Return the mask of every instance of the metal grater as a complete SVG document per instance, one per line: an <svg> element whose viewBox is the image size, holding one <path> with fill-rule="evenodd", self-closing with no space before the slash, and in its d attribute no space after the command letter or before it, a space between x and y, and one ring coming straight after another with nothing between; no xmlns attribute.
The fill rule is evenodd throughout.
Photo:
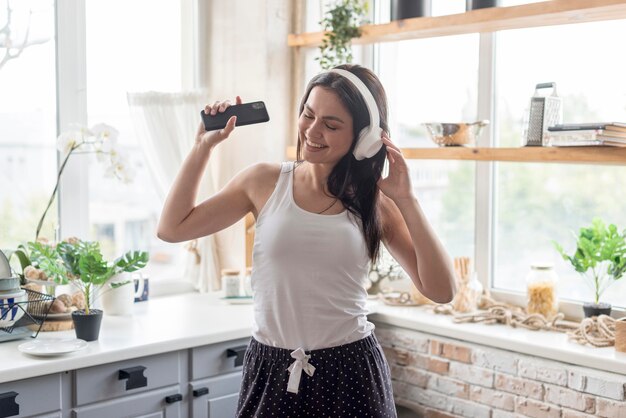
<svg viewBox="0 0 626 418"><path fill-rule="evenodd" d="M544 138L548 127L553 126L562 122L562 99L556 95L556 83L553 82L537 84L531 101L529 113L527 129L525 135L525 146L542 146L546 145ZM538 90L552 88L552 94L548 96L541 96Z"/></svg>

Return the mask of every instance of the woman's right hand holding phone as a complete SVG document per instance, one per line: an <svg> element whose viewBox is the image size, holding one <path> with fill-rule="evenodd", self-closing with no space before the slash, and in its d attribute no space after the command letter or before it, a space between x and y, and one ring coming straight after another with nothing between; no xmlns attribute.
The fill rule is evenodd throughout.
<svg viewBox="0 0 626 418"><path fill-rule="evenodd" d="M236 120L236 116L232 116L228 121L226 125L223 129L214 131L206 131L203 121L200 124L196 136L196 144L201 145L207 145L211 148L226 139L235 128ZM232 103L228 100L222 102L218 101L214 102L213 105L206 105L203 111L207 114L215 115L218 113L223 113ZM237 96L235 100L237 105L242 104L242 100L240 96Z"/></svg>

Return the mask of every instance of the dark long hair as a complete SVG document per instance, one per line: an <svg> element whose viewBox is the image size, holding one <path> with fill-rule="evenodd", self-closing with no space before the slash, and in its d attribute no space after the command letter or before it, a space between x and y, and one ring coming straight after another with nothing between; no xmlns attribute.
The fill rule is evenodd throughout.
<svg viewBox="0 0 626 418"><path fill-rule="evenodd" d="M377 259L383 232L378 210L379 190L376 184L381 177L386 157L386 147L384 146L372 157L357 161L353 154L359 132L370 124L370 119L366 104L361 94L351 82L337 73L325 72L314 77L309 83L300 105L299 116L303 112L305 104L312 89L317 86L334 91L350 113L353 119L354 135L350 151L338 161L328 177L327 184L329 192L341 201L348 211L360 219L362 232L366 243L369 258L373 261ZM385 91L377 76L370 70L361 66L344 64L334 68L350 71L355 75L367 86L375 100L379 111L380 121L380 126L384 131L389 132L388 121L388 109ZM297 141L297 160L302 162L301 140Z"/></svg>

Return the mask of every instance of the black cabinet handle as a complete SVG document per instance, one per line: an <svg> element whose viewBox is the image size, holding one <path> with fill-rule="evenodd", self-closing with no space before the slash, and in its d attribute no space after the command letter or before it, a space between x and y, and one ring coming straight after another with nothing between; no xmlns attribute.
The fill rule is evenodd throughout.
<svg viewBox="0 0 626 418"><path fill-rule="evenodd" d="M209 389L206 387L201 387L203 388L199 388L192 391L194 397L199 397L205 395L206 395L209 393Z"/></svg>
<svg viewBox="0 0 626 418"><path fill-rule="evenodd" d="M247 345L243 345L241 346L233 347L227 349L227 357L235 357L234 364L235 367L241 366L243 363L244 356L247 349Z"/></svg>
<svg viewBox="0 0 626 418"><path fill-rule="evenodd" d="M18 395L18 392L10 391L12 392L0 393L0 418L5 418L19 415L20 411L19 404L15 403L15 399Z"/></svg>
<svg viewBox="0 0 626 418"><path fill-rule="evenodd" d="M143 374L144 370L147 368L143 366L137 366L119 370L118 380L128 379L126 383L126 390L130 390L147 386L147 378Z"/></svg>
<svg viewBox="0 0 626 418"><path fill-rule="evenodd" d="M167 404L171 404L177 402L182 401L183 397L182 394L173 394L175 395L170 395L165 397L165 401Z"/></svg>

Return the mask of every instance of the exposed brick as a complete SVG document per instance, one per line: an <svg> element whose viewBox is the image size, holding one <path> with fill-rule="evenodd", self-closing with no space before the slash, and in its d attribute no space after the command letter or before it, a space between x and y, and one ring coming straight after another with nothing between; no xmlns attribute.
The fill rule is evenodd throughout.
<svg viewBox="0 0 626 418"><path fill-rule="evenodd" d="M404 372L405 382L409 383L419 387L426 388L428 384L429 378L430 380L430 375L423 370L418 369L410 367L406 367Z"/></svg>
<svg viewBox="0 0 626 418"><path fill-rule="evenodd" d="M557 406L551 405L538 401L521 397L516 397L515 404L515 412L524 415L535 418L560 418L561 414L561 408Z"/></svg>
<svg viewBox="0 0 626 418"><path fill-rule="evenodd" d="M592 415L577 411L572 410L564 408L562 410L562 418L595 418L596 416L597 415Z"/></svg>
<svg viewBox="0 0 626 418"><path fill-rule="evenodd" d="M465 363L470 363L472 355L472 349L469 347L452 343L437 341L439 340L430 340L430 354Z"/></svg>
<svg viewBox="0 0 626 418"><path fill-rule="evenodd" d="M438 340L430 340L430 347L429 352L431 355L440 356L443 350L443 342L442 342Z"/></svg>
<svg viewBox="0 0 626 418"><path fill-rule="evenodd" d="M428 362L428 367L427 367L429 371L444 375L448 374L450 362L449 361L437 359L435 358L430 358Z"/></svg>
<svg viewBox="0 0 626 418"><path fill-rule="evenodd" d="M383 347L383 352L387 361L390 365L395 364L402 366L408 366L412 361L412 353L406 350L398 348L390 347Z"/></svg>
<svg viewBox="0 0 626 418"><path fill-rule="evenodd" d="M450 398L438 392L430 390L418 388L414 388L414 390L409 389L408 398L409 400L440 411L447 412L451 412L450 410L451 406L450 402Z"/></svg>
<svg viewBox="0 0 626 418"><path fill-rule="evenodd" d="M587 395L584 395L577 391L559 386L546 384L544 385L545 391L544 401L554 404L564 406L584 412L589 413L593 413L595 410L595 398Z"/></svg>
<svg viewBox="0 0 626 418"><path fill-rule="evenodd" d="M393 329L386 327L381 326L377 324L375 330L375 335L381 346L386 347L384 346L392 347L394 338L393 333Z"/></svg>
<svg viewBox="0 0 626 418"><path fill-rule="evenodd" d="M476 386L470 387L470 400L508 411L514 411L514 406L515 396L511 394L501 391L497 391L487 388Z"/></svg>
<svg viewBox="0 0 626 418"><path fill-rule="evenodd" d="M491 409L487 406L465 400L453 398L449 400L451 407L451 412L455 414L459 415L463 417L482 418L491 418Z"/></svg>
<svg viewBox="0 0 626 418"><path fill-rule="evenodd" d="M394 398L395 399L407 399L409 395L409 390L412 386L400 380L392 380L392 387Z"/></svg>
<svg viewBox="0 0 626 418"><path fill-rule="evenodd" d="M621 401L625 399L624 377L620 375L589 369L576 368L569 371L568 378L568 386L573 389L583 392L592 394Z"/></svg>
<svg viewBox="0 0 626 418"><path fill-rule="evenodd" d="M399 328L397 329L392 329L386 337L390 339L392 345L395 347L403 348L414 352L427 353L429 344L429 337L424 334L406 329ZM378 337L378 326L375 333Z"/></svg>
<svg viewBox="0 0 626 418"><path fill-rule="evenodd" d="M567 386L568 376L567 372L563 369L562 364L560 366L558 363L542 361L537 358L520 358L518 362L518 376L525 378L531 379L563 386Z"/></svg>
<svg viewBox="0 0 626 418"><path fill-rule="evenodd" d="M596 415L601 417L618 418L626 418L626 402L619 402L607 399L597 398L596 403Z"/></svg>
<svg viewBox="0 0 626 418"><path fill-rule="evenodd" d="M509 412L496 409L492 409L492 418L519 418L519 415Z"/></svg>
<svg viewBox="0 0 626 418"><path fill-rule="evenodd" d="M430 358L428 355L421 354L413 352L410 352L408 360L408 365L417 368L423 369L427 369L428 367L429 362Z"/></svg>
<svg viewBox="0 0 626 418"><path fill-rule="evenodd" d="M403 398L395 398L394 400L396 404L404 407L409 409L415 413L416 417L425 417L427 412L427 408L417 403L408 400Z"/></svg>
<svg viewBox="0 0 626 418"><path fill-rule="evenodd" d="M459 381L440 376L438 375L432 374L428 380L427 388L453 397L465 399L469 399L469 384L464 382Z"/></svg>
<svg viewBox="0 0 626 418"><path fill-rule="evenodd" d="M472 352L472 363L477 366L509 374L516 375L517 371L518 360L513 353L506 352L502 350L491 350L475 348Z"/></svg>
<svg viewBox="0 0 626 418"><path fill-rule="evenodd" d="M494 382L494 387L499 390L503 390L507 392L514 393L525 397L529 397L535 399L542 400L544 390L542 384L534 381L503 374L496 374Z"/></svg>
<svg viewBox="0 0 626 418"><path fill-rule="evenodd" d="M493 387L494 375L493 371L462 363L455 362L451 362L449 366L448 376L473 384L489 387Z"/></svg>

